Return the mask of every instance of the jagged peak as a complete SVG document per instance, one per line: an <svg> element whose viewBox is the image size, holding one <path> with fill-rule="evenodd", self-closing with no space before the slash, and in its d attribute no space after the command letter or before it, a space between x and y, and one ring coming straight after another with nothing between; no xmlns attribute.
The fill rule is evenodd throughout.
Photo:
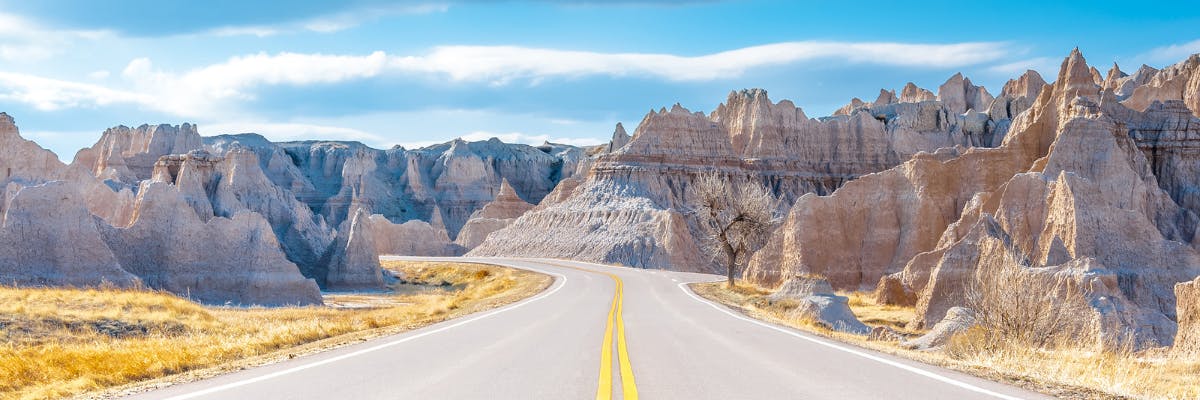
<svg viewBox="0 0 1200 400"><path fill-rule="evenodd" d="M1065 88L1086 88L1095 86L1095 80L1092 73L1092 68L1087 63L1085 58L1077 46L1075 47L1062 63L1057 81Z"/></svg>
<svg viewBox="0 0 1200 400"><path fill-rule="evenodd" d="M617 122L615 127L614 130L613 136L614 138L618 136L628 136L627 132L623 126L622 122Z"/></svg>
<svg viewBox="0 0 1200 400"><path fill-rule="evenodd" d="M1120 69L1118 64L1115 61L1112 66L1108 72L1105 79L1106 81L1111 80L1122 78L1128 76L1128 75Z"/></svg>

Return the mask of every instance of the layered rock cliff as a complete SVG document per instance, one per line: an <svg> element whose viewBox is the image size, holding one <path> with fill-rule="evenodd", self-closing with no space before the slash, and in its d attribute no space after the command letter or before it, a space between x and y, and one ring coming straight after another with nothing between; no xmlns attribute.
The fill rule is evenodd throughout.
<svg viewBox="0 0 1200 400"><path fill-rule="evenodd" d="M1113 90L1103 89L1077 49L1064 61L1056 83L1041 90L1027 112L1018 112L1000 148L945 151L917 156L898 167L851 182L829 196L806 195L797 202L767 248L757 253L745 277L765 285L774 285L789 276L807 273L827 274L836 288L855 289L875 286L881 301L916 304L919 316L915 324L928 326L941 319L949 308L964 304L964 292L974 276L993 266L1016 262L1029 273L1046 279L1066 279L1089 296L1095 314L1077 318L1100 326L1102 343L1171 344L1176 332L1174 284L1200 275L1200 255L1193 246L1198 219L1186 204L1198 182L1188 172L1194 157L1185 150L1200 138L1200 121L1187 114L1185 104L1178 100L1152 104L1141 111L1122 106Z"/></svg>
<svg viewBox="0 0 1200 400"><path fill-rule="evenodd" d="M772 102L761 88L734 92L710 114L694 113L679 105L648 113L628 142L618 146L624 132L619 126L611 146L591 159L590 170L579 179L567 179L537 207L490 237L468 254L565 257L646 267L716 272L718 267L700 253L687 208L687 188L700 172L718 170L736 184L753 183L767 185L787 206L806 193L827 194L858 177L892 167L920 152L955 146L992 146L1002 140L1012 112L1020 112L1039 89L1040 78L1033 72L1002 95L1004 115L989 116L990 94L956 74L943 86L939 101L928 91L909 84L898 98L893 92L883 91L875 103L861 103L847 108L844 115L812 120L790 101Z"/></svg>

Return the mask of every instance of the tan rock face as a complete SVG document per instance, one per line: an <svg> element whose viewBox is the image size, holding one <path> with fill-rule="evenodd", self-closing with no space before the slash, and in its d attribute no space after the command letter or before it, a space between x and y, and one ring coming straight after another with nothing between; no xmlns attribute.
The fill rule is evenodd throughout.
<svg viewBox="0 0 1200 400"><path fill-rule="evenodd" d="M1176 311L1178 323L1178 329L1173 349L1180 354L1196 356L1200 354L1200 277L1194 280L1189 282L1183 282L1176 284L1174 290L1177 301Z"/></svg>
<svg viewBox="0 0 1200 400"><path fill-rule="evenodd" d="M78 152L73 163L89 170L98 178L133 185L152 176L155 163L163 156L171 154L182 154L202 148L201 138L194 125L185 124L181 126L161 125L156 126L144 125L134 128L119 126L106 130L99 141L93 147Z"/></svg>
<svg viewBox="0 0 1200 400"><path fill-rule="evenodd" d="M887 90L886 104L858 107L848 115L812 120L790 101L772 102L762 89L735 91L709 115L694 113L678 105L647 114L629 142L616 151L596 156L584 180L567 180L538 207L521 216L512 225L493 234L468 254L566 257L647 267L715 271L719 268L695 252L698 247L686 213L687 188L698 173L712 169L721 170L736 184L768 184L787 205L809 192L826 194L858 177L889 168L920 152L949 146L992 145L1003 135L984 136L995 122L982 113L952 115L942 102L928 100L918 103L897 102ZM971 85L973 101L982 101L984 91ZM927 160L941 162L950 156L942 153L927 156ZM979 163L980 175L992 176L992 167ZM909 90L909 98L925 98L915 86ZM945 194L946 209L954 208L953 197ZM947 223L953 221L954 211L945 211ZM965 82L958 86L965 95L968 90ZM993 180L1007 179L1009 173Z"/></svg>
<svg viewBox="0 0 1200 400"><path fill-rule="evenodd" d="M1160 71L1154 72L1151 67L1144 73L1140 69L1133 79L1125 82L1113 89L1121 89L1125 94L1129 92L1128 86L1133 86L1132 94L1121 103L1128 107L1138 111L1146 110L1154 101L1165 102L1171 100L1182 100L1195 116L1200 116L1200 73L1196 70L1200 69L1200 54L1195 54L1183 61L1167 67ZM1148 80L1145 84L1138 85L1137 81Z"/></svg>
<svg viewBox="0 0 1200 400"><path fill-rule="evenodd" d="M1027 112L1019 112L1004 143L997 149L973 149L946 157L919 155L896 168L853 181L827 197L807 195L794 205L787 220L768 247L755 256L746 277L768 286L794 275L813 273L827 275L836 288L877 288L877 298L903 303L915 301L919 315L917 325L929 326L942 319L951 307L962 305L965 287L983 267L1020 259L1031 273L1067 277L1089 293L1095 315L1079 317L1099 325L1102 343L1170 344L1176 332L1173 285L1200 275L1200 256L1192 245L1198 220L1195 213L1183 206L1198 182L1191 175L1191 141L1200 122L1188 115L1181 103L1159 104L1140 113L1120 105L1111 91L1103 95L1082 55L1076 50L1065 60L1057 81L1041 91ZM1023 83L1009 83L1002 98L1022 91L1019 86L1040 83L1027 73Z"/></svg>
<svg viewBox="0 0 1200 400"><path fill-rule="evenodd" d="M444 228L436 227L425 221L413 220L398 224L392 222L382 215L375 214L370 216L369 225L375 245L375 252L381 255L426 256L456 256L466 252L462 247L449 240Z"/></svg>
<svg viewBox="0 0 1200 400"><path fill-rule="evenodd" d="M535 206L525 202L505 180L502 184L497 195L493 201L479 210L472 214L456 240L457 244L467 249L471 249L477 246L485 240L489 234L508 226L520 216Z"/></svg>

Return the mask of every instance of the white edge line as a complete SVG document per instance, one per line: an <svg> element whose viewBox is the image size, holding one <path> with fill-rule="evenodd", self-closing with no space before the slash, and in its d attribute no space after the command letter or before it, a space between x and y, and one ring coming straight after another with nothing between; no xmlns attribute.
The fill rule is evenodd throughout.
<svg viewBox="0 0 1200 400"><path fill-rule="evenodd" d="M975 392L1007 400L1025 400L1019 397L1002 394L926 370L880 357L858 350L824 340L811 337L748 317L736 313L728 308L702 298L692 292L686 285L692 282L682 282L677 285L683 292L696 300L735 318L831 348L855 355L891 366Z"/></svg>
<svg viewBox="0 0 1200 400"><path fill-rule="evenodd" d="M440 332L521 307L552 295L564 286L567 280L566 276L558 273L537 269L507 265L501 265L515 268L531 270L555 276L557 282L553 288L536 296L517 303L444 326L439 328L374 346L335 357L248 379L206 389L166 398L166 400L180 400L189 399L259 382L338 361L354 357L379 350Z"/></svg>

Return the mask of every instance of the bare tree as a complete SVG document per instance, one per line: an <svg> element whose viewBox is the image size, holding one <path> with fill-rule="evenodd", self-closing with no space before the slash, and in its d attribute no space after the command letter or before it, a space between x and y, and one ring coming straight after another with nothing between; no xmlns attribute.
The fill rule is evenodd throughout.
<svg viewBox="0 0 1200 400"><path fill-rule="evenodd" d="M725 265L727 269L728 286L733 287L736 273L749 262L750 257L765 244L779 219L776 215L777 200L766 187L750 182L734 187L729 180L715 172L700 174L690 189L690 205L705 232L704 249L709 256Z"/></svg>

